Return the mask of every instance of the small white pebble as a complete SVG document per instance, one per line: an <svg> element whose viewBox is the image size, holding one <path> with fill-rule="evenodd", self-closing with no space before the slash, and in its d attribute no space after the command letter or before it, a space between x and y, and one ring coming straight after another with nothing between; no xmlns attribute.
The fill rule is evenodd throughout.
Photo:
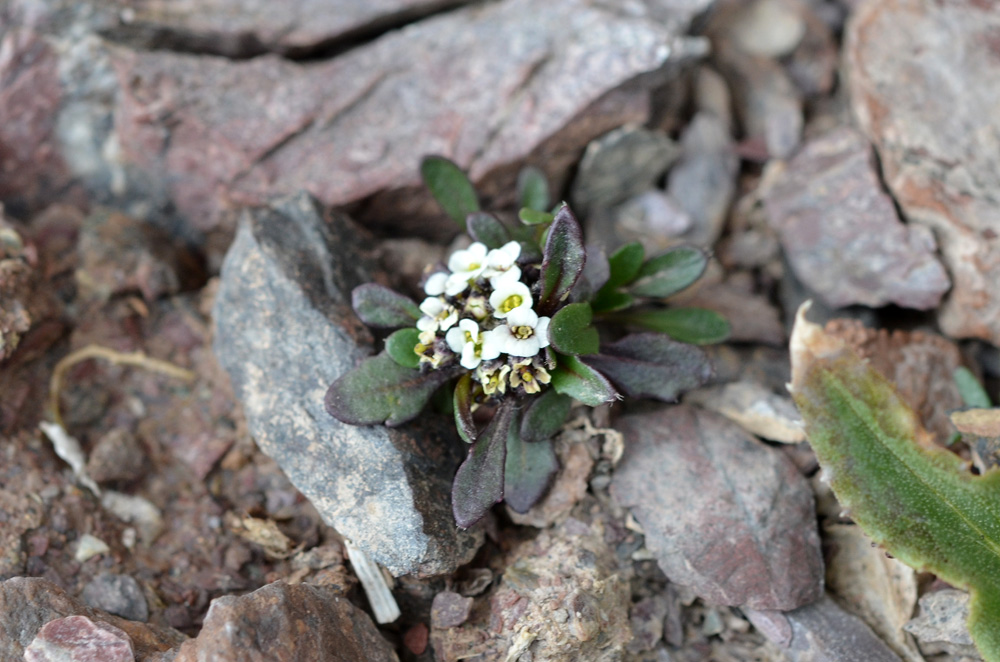
<svg viewBox="0 0 1000 662"><path fill-rule="evenodd" d="M110 549L106 543L98 538L90 534L84 534L79 540L75 557L77 561L82 563L94 556L110 552Z"/></svg>

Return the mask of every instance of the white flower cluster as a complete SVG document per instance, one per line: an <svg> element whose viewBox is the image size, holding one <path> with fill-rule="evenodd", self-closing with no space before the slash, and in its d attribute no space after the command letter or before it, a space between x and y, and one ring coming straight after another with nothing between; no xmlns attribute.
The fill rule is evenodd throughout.
<svg viewBox="0 0 1000 662"><path fill-rule="evenodd" d="M507 388L521 387L527 393L537 393L550 380L547 366L538 355L548 344L549 317L540 317L533 309L533 300L529 287L521 280L522 274L517 262L521 248L518 242L512 241L500 248L491 250L478 241L467 249L455 251L448 260L448 272L433 273L426 281L424 289L428 296L419 306L424 316L417 323L421 342L414 348L423 361L435 368L456 354L460 365L473 373L487 395L506 392Z"/></svg>

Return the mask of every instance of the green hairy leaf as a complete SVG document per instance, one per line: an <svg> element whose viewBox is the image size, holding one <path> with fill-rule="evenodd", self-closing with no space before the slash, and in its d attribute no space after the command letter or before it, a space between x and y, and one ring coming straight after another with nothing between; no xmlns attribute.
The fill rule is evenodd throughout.
<svg viewBox="0 0 1000 662"><path fill-rule="evenodd" d="M972 475L959 457L935 444L914 413L899 396L891 383L839 340L804 319L808 303L800 309L791 341L792 367L792 393L804 419L807 436L840 503L871 538L898 559L917 570L933 572L947 582L971 592L968 628L986 662L1000 662L1000 472L993 470L981 476Z"/></svg>
<svg viewBox="0 0 1000 662"><path fill-rule="evenodd" d="M559 464L551 442L529 443L524 442L518 433L518 425L511 425L508 435L504 479L504 500L515 512L525 513L545 494L554 475L559 470Z"/></svg>
<svg viewBox="0 0 1000 662"><path fill-rule="evenodd" d="M343 422L355 425L367 425L384 424L391 427L400 425L416 417L422 410L436 389L456 374L454 370L441 369L424 373L400 365L384 352L376 356L365 359L358 367L342 376L329 387L325 397L325 407L330 414Z"/></svg>
<svg viewBox="0 0 1000 662"><path fill-rule="evenodd" d="M671 250L664 254L646 261L641 267L628 289L630 293L636 296L662 298L668 297L688 287L700 278L707 266L708 259L704 252L694 247L682 246Z"/></svg>
<svg viewBox="0 0 1000 662"><path fill-rule="evenodd" d="M491 249L500 248L511 240L510 232L494 215L484 212L477 212L467 216L468 232L473 239L482 243Z"/></svg>
<svg viewBox="0 0 1000 662"><path fill-rule="evenodd" d="M358 316L366 325L378 328L397 328L409 326L413 326L422 315L416 303L407 297L396 292L386 287L372 283L368 283L356 287L352 293L352 306Z"/></svg>
<svg viewBox="0 0 1000 662"><path fill-rule="evenodd" d="M619 395L605 377L597 371L573 356L560 356L558 366L551 376L551 384L556 392L574 398L587 406L597 406L618 399Z"/></svg>
<svg viewBox="0 0 1000 662"><path fill-rule="evenodd" d="M476 438L476 429L472 413L472 401L473 387L471 373L466 373L457 381L453 394L453 405L455 423L460 436L466 443L473 443Z"/></svg>
<svg viewBox="0 0 1000 662"><path fill-rule="evenodd" d="M422 162L420 168L422 179L432 195L446 213L464 229L466 225L466 219L469 214L479 211L480 208L475 190L465 173L453 162L440 156L427 156Z"/></svg>
<svg viewBox="0 0 1000 662"><path fill-rule="evenodd" d="M693 345L672 340L661 334L644 333L629 335L614 343L604 346L600 355L585 357L585 362L605 375L629 396L638 398L647 397L669 402L675 401L682 392L701 386L713 376L711 364L705 352Z"/></svg>
<svg viewBox="0 0 1000 662"><path fill-rule="evenodd" d="M563 204L550 227L548 238L545 245L539 280L540 291L536 308L540 315L549 315L569 294L584 269L586 257L580 225L567 206Z"/></svg>
<svg viewBox="0 0 1000 662"><path fill-rule="evenodd" d="M415 348L419 341L419 331L415 328L404 328L396 331L387 338L385 344L385 352L400 366L413 369L419 367L420 356L415 352Z"/></svg>
<svg viewBox="0 0 1000 662"><path fill-rule="evenodd" d="M591 325L593 315L590 305L586 303L573 303L563 307L551 318L548 334L549 342L556 351L568 355L596 354L599 348L599 335L597 329Z"/></svg>
<svg viewBox="0 0 1000 662"><path fill-rule="evenodd" d="M554 220L554 216L549 212L528 208L522 208L519 212L518 216L522 223L529 226L535 226L550 223Z"/></svg>
<svg viewBox="0 0 1000 662"><path fill-rule="evenodd" d="M541 211L547 210L550 206L550 197L548 183L546 178L542 171L535 167L529 166L520 171L517 182L518 199L521 207Z"/></svg>
<svg viewBox="0 0 1000 662"><path fill-rule="evenodd" d="M633 242L622 246L609 256L610 276L605 288L612 289L628 284L637 277L642 266L645 253L642 244L638 242Z"/></svg>
<svg viewBox="0 0 1000 662"><path fill-rule="evenodd" d="M602 290L591 302L592 309L596 312L602 312L602 313L619 311L631 307L635 302L635 298L626 293L616 290Z"/></svg>
<svg viewBox="0 0 1000 662"><path fill-rule="evenodd" d="M964 366L960 366L954 370L953 378L959 391L961 397L964 403L967 407L988 408L992 406L989 396L983 387L970 370Z"/></svg>
<svg viewBox="0 0 1000 662"><path fill-rule="evenodd" d="M572 398L563 395L552 389L548 389L534 399L524 412L520 427L520 439L530 443L548 440L560 430L571 409L572 403Z"/></svg>
<svg viewBox="0 0 1000 662"><path fill-rule="evenodd" d="M614 319L620 322L643 327L649 330L666 334L677 341L700 345L712 344L722 342L729 336L731 329L726 319L716 312L699 308L670 308L668 309L642 310L617 314Z"/></svg>
<svg viewBox="0 0 1000 662"><path fill-rule="evenodd" d="M506 399L499 407L490 423L480 435L456 473L452 490L452 507L457 526L467 528L481 520L493 505L504 499L504 475L508 436L515 414L513 399Z"/></svg>

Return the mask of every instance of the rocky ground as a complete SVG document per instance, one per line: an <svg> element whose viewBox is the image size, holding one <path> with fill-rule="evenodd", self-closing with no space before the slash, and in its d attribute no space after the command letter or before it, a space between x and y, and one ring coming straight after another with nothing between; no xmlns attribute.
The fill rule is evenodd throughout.
<svg viewBox="0 0 1000 662"><path fill-rule="evenodd" d="M994 221L1000 174L1000 15L977 0L637 0L630 2L495 0L288 1L10 0L0 6L0 618L0 660L474 660L908 662L978 659L964 626L967 596L886 556L851 523L823 482L784 384L790 378L786 344L792 314L804 299L891 378L943 444L952 436L946 412L962 404L951 373L964 364L995 388L1000 372L1000 243ZM509 209L521 167L537 165L583 220L590 240L610 247L640 239L651 253L685 241L714 251L709 275L677 300L724 312L734 328L730 341L713 349L715 381L677 404L575 410L556 443L563 470L545 500L524 516L501 507L468 532L455 528L446 494L464 450L448 422L430 416L396 429L345 427L322 410L326 385L372 350L373 338L350 311L350 289L371 279L412 292L423 266L443 256L455 230L420 185L418 165L424 154L446 154L469 172L490 208Z"/></svg>

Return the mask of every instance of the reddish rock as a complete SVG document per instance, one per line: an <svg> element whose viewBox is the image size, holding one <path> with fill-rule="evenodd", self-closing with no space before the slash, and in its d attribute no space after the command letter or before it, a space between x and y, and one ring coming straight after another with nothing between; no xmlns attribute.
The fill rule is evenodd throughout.
<svg viewBox="0 0 1000 662"><path fill-rule="evenodd" d="M119 629L106 623L96 623L84 616L77 615L54 620L47 623L41 628L32 643L24 650L24 662L131 662L135 660L130 639L126 633Z"/></svg>
<svg viewBox="0 0 1000 662"><path fill-rule="evenodd" d="M454 231L419 183L418 164L425 154L438 153L454 158L488 196L512 196L518 166L527 159L541 163L559 191L569 166L590 139L622 123L645 120L647 95L633 78L660 69L670 58L672 33L654 20L625 16L608 7L581 1L539 4L525 0L508 0L459 10L416 23L326 62L299 64L268 55L243 62L158 52L118 54L116 64L123 95L114 122L125 160L145 172L167 173L168 196L197 227L208 227L226 199L258 203L275 194L307 190L329 205L365 204L362 216L411 231L442 234ZM531 15L531 29L525 29L524 16Z"/></svg>
<svg viewBox="0 0 1000 662"><path fill-rule="evenodd" d="M841 127L812 140L782 169L775 172L765 194L765 204L771 226L777 231L789 261L797 277L829 305L836 307L857 304L879 307L891 303L904 307L926 310L936 307L950 285L947 273L936 257L934 235L924 227L905 225L899 220L891 198L881 188L868 140L852 129Z"/></svg>
<svg viewBox="0 0 1000 662"><path fill-rule="evenodd" d="M469 616L473 601L472 597L464 597L457 593L449 591L442 591L435 596L431 609L432 626L436 628L449 628L458 626L465 622Z"/></svg>
<svg viewBox="0 0 1000 662"><path fill-rule="evenodd" d="M210 659L219 662L233 662L250 659L269 660L275 662L398 662L398 658L392 647L381 635L369 616L343 598L323 589L304 584L293 585L274 583L243 596L227 596L213 601L197 638L184 642L173 662L193 662Z"/></svg>
<svg viewBox="0 0 1000 662"><path fill-rule="evenodd" d="M1000 69L998 65L1000 18L993 3L973 0L940 3L914 0L860 3L849 24L845 38L845 56L853 110L864 130L878 149L885 182L910 223L933 230L954 284L938 312L944 333L954 337L976 337L1000 344L1000 237L996 225L996 202L1000 197L1000 170L997 166L1000 130Z"/></svg>
<svg viewBox="0 0 1000 662"><path fill-rule="evenodd" d="M810 485L786 456L752 438L739 427L718 415L683 405L623 416L616 425L625 437L625 454L614 474L610 492L623 506L630 507L646 533L646 544L656 556L662 570L672 582L691 587L700 597L713 604L742 605L757 609L791 609L812 602L822 596L823 566Z"/></svg>

